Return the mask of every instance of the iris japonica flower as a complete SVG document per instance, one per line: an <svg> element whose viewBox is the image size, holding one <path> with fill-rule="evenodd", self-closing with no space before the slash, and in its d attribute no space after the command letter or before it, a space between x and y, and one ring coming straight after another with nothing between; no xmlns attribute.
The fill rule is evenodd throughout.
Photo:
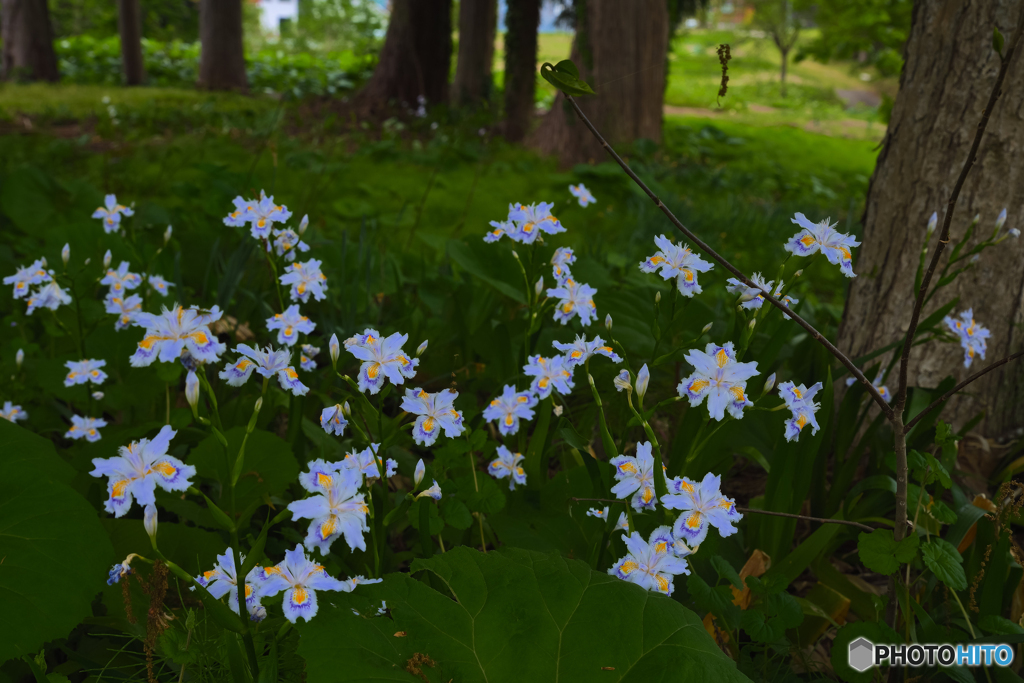
<svg viewBox="0 0 1024 683"><path fill-rule="evenodd" d="M131 290L137 288L142 282L141 276L135 273L129 271L130 264L126 261L122 261L119 265L117 269L108 269L105 275L100 281L100 285L107 285L110 287L109 294L112 296L120 296L127 290Z"/></svg>
<svg viewBox="0 0 1024 683"><path fill-rule="evenodd" d="M559 302L555 305L553 319L565 325L574 317L578 315L582 325L587 326L593 321L597 319L596 309L593 299L598 290L584 283L577 283L572 277L567 277L558 287L547 290L547 296L558 298Z"/></svg>
<svg viewBox="0 0 1024 683"><path fill-rule="evenodd" d="M791 382L779 383L779 393L792 414L791 419L787 420L785 435L787 441L797 440L803 428L809 424L812 428L812 435L817 433L819 429L815 414L820 405L812 401L813 396L824 386L819 382L808 388L802 384L798 386Z"/></svg>
<svg viewBox="0 0 1024 683"><path fill-rule="evenodd" d="M611 575L635 584L647 590L669 595L674 591L673 577L680 574L690 574L687 561L672 551L672 535L667 527L660 527L654 531L646 543L637 531L623 538L627 548L627 555L620 559L607 571Z"/></svg>
<svg viewBox="0 0 1024 683"><path fill-rule="evenodd" d="M316 369L317 365L314 358L319 352L320 348L307 344L302 344L300 348L300 369L307 371L312 371Z"/></svg>
<svg viewBox="0 0 1024 683"><path fill-rule="evenodd" d="M742 308L749 310L755 310L760 309L763 303L765 292L770 292L774 283L773 281L766 281L760 273L754 273L750 279L757 286L753 287L749 287L745 284L736 278L729 278L727 281L727 291L740 295L743 300L739 305Z"/></svg>
<svg viewBox="0 0 1024 683"><path fill-rule="evenodd" d="M261 190L259 201L247 205L247 211L241 218L250 223L250 233L256 239L270 239L272 228L274 223L282 223L288 220L292 214L285 206L275 204L273 196L269 197Z"/></svg>
<svg viewBox="0 0 1024 683"><path fill-rule="evenodd" d="M617 392L626 391L631 394L632 390L632 383L629 371L626 369L622 369L617 376L612 380Z"/></svg>
<svg viewBox="0 0 1024 683"><path fill-rule="evenodd" d="M660 274L665 281L676 277L678 291L684 296L691 297L702 292L697 277L697 273L704 273L713 269L713 264L705 261L687 246L680 246L674 244L663 234L653 239L660 250L639 264L640 270L645 273L653 273L660 270Z"/></svg>
<svg viewBox="0 0 1024 683"><path fill-rule="evenodd" d="M232 200L235 207L235 210L228 214L223 220L224 224L231 227L241 227L247 222L249 214L255 206L258 200L248 199L238 196Z"/></svg>
<svg viewBox="0 0 1024 683"><path fill-rule="evenodd" d="M328 575L325 568L307 559L302 545L297 545L294 550L286 551L284 561L275 566L262 568L261 597L272 597L284 590L283 608L284 616L294 624L300 617L309 622L316 614L318 609L316 591L323 590L350 592L360 583L366 584L379 583L382 579L365 579L361 577L355 577L346 581L336 579Z"/></svg>
<svg viewBox="0 0 1024 683"><path fill-rule="evenodd" d="M968 309L960 313L958 319L948 316L944 317L944 322L947 326L959 339L964 351L964 367L970 367L976 354L984 360L987 349L987 339L991 334L988 329L975 323L973 316L973 309Z"/></svg>
<svg viewBox="0 0 1024 683"><path fill-rule="evenodd" d="M103 229L107 234L116 232L119 228L122 215L127 216L132 216L134 212L130 207L118 204L114 194L107 194L105 197L105 206L97 208L91 216L95 219L102 219L103 223Z"/></svg>
<svg viewBox="0 0 1024 683"><path fill-rule="evenodd" d="M274 230L273 234L275 238L273 242L273 247L277 256L284 256L285 260L290 262L295 260L298 252L307 252L310 248L293 229L288 228L281 230ZM270 246L268 243L268 250Z"/></svg>
<svg viewBox="0 0 1024 683"><path fill-rule="evenodd" d="M572 195L577 198L579 205L584 208L591 203L595 203L596 201L589 189L582 184L576 185L570 185L569 190Z"/></svg>
<svg viewBox="0 0 1024 683"><path fill-rule="evenodd" d="M549 358L545 358L539 355L535 355L528 358L528 363L522 367L524 374L534 377L530 389L541 399L547 398L555 388L562 395L570 394L574 386L572 375L572 367L567 364L564 356L556 356Z"/></svg>
<svg viewBox="0 0 1024 683"><path fill-rule="evenodd" d="M189 479L196 475L196 467L185 464L179 459L167 454L169 443L176 433L169 425L163 427L153 440L141 439L119 449L119 456L104 459L96 458L92 460L95 469L90 474L95 477L108 477L108 497L104 509L120 518L131 508L133 497L143 506L155 503L155 490L157 486L167 491L185 491L191 484Z"/></svg>
<svg viewBox="0 0 1024 683"><path fill-rule="evenodd" d="M408 334L395 333L384 339L376 330L368 329L361 335L357 335L345 341L346 349L357 359L362 361L358 376L358 385L360 390L375 394L379 392L385 380L389 379L396 385L403 384L405 379L412 379L415 375L419 359L410 359L401 348L408 339Z"/></svg>
<svg viewBox="0 0 1024 683"><path fill-rule="evenodd" d="M363 533L369 530L365 519L369 510L363 494L357 493L363 479L357 472L347 469L338 469L327 473L319 472L315 480L308 478L302 482L304 486L314 480L316 485L307 488L314 496L289 503L288 508L295 519L311 519L304 545L311 551L317 547L322 555L327 555L331 546L336 539L343 536L351 550L366 550Z"/></svg>
<svg viewBox="0 0 1024 683"><path fill-rule="evenodd" d="M488 464L488 473L495 478L499 479L509 477L509 489L514 491L516 484L525 485L527 476L521 465L524 458L523 454L511 452L505 445L499 445L496 452L497 458Z"/></svg>
<svg viewBox="0 0 1024 683"><path fill-rule="evenodd" d="M2 281L4 285L13 285L13 299L23 298L29 295L30 287L39 284L51 281L52 277L52 273L46 269L44 261L42 259L34 261L31 265L25 267L19 267L16 271L14 275L4 277Z"/></svg>
<svg viewBox="0 0 1024 683"><path fill-rule="evenodd" d="M44 286L30 295L27 301L27 307L26 314L30 315L37 309L44 308L53 311L57 310L60 306L70 304L72 300L71 296L54 281L50 281Z"/></svg>
<svg viewBox="0 0 1024 683"><path fill-rule="evenodd" d="M282 389L290 391L297 396L304 396L310 390L298 378L297 373L291 365L291 353L286 349L274 350L269 344L265 350L241 344L234 349L235 353L240 353L244 356L233 364L229 363L218 375L232 386L240 386L246 382L254 371L265 378L276 376Z"/></svg>
<svg viewBox="0 0 1024 683"><path fill-rule="evenodd" d="M218 555L213 569L205 572L199 576L195 577L196 582L208 590L211 596L217 599L227 595L229 608L236 614L240 614L238 597L237 574L232 548L228 547L223 555ZM244 594L247 612L253 621L261 621L266 612L260 609L260 580L262 576L262 567L253 567L245 578ZM244 565L245 556L240 554L240 558ZM196 587L192 586L190 590L194 591Z"/></svg>
<svg viewBox="0 0 1024 683"><path fill-rule="evenodd" d="M709 342L704 352L692 350L683 358L694 367L694 373L680 382L677 388L680 397L688 397L691 407L699 405L707 396L708 400L707 406L710 416L719 421L723 419L726 409L735 419L742 419L743 409L754 404L745 395L746 381L758 374L756 362L737 362L733 342L728 342L722 347Z"/></svg>
<svg viewBox="0 0 1024 683"><path fill-rule="evenodd" d="M553 347L563 352L566 362L569 366L574 367L584 364L591 357L596 354L607 357L617 364L624 360L616 354L610 346L606 345L600 336L595 336L593 340L588 342L585 335L577 335L575 342L569 343L553 342Z"/></svg>
<svg viewBox="0 0 1024 683"><path fill-rule="evenodd" d="M557 283L562 284L566 279L571 277L569 266L575 263L576 257L572 249L567 247L558 247L555 251L552 257L551 262L553 275Z"/></svg>
<svg viewBox="0 0 1024 683"><path fill-rule="evenodd" d="M106 365L106 360L87 359L80 361L67 361L65 364L69 371L64 380L64 385L68 387L89 382L98 385L102 384L107 378L107 374L100 369Z"/></svg>
<svg viewBox="0 0 1024 683"><path fill-rule="evenodd" d="M343 436L348 422L343 413L342 405L336 404L337 405L327 407L322 410L320 420L321 425L327 434L334 434L338 436Z"/></svg>
<svg viewBox="0 0 1024 683"><path fill-rule="evenodd" d="M346 454L343 460L333 464L337 468L350 470L366 476L368 485L380 477L377 457L383 457L379 455L380 444L374 443L362 451ZM385 478L391 478L397 473L397 462L389 457L384 464L385 468Z"/></svg>
<svg viewBox="0 0 1024 683"><path fill-rule="evenodd" d="M138 556L135 554L131 554L121 563L115 563L112 568L108 573L107 585L113 585L119 583L121 579L135 572L130 566L131 560Z"/></svg>
<svg viewBox="0 0 1024 683"><path fill-rule="evenodd" d="M291 285L290 296L293 301L308 302L311 293L317 301L325 299L327 287L326 277L320 270L321 261L313 258L305 262L292 263L285 268L285 273L279 279L281 284Z"/></svg>
<svg viewBox="0 0 1024 683"><path fill-rule="evenodd" d="M500 433L505 437L519 432L520 420L531 420L534 416L533 407L537 405L538 401L537 397L530 391L517 392L515 385L504 385L502 395L493 399L483 412L483 418L489 422L497 420L497 426Z"/></svg>
<svg viewBox="0 0 1024 683"><path fill-rule="evenodd" d="M134 367L148 366L157 358L161 362L175 362L186 352L198 362L215 362L226 349L226 344L218 342L208 326L221 318L222 313L218 306L206 311L195 307L184 308L176 304L171 310L163 306L161 314L137 313L134 325L146 328L146 333L129 363Z"/></svg>
<svg viewBox="0 0 1024 683"><path fill-rule="evenodd" d="M542 231L551 235L567 231L550 212L555 204L541 202L537 204L525 205L518 204L510 205L508 219L515 224L515 232L510 234L513 240L532 245Z"/></svg>
<svg viewBox="0 0 1024 683"><path fill-rule="evenodd" d="M108 296L104 302L106 313L117 315L118 319L115 323L115 330L120 331L133 325L138 316L142 311L143 300L138 294L133 294L126 297L122 295L112 296Z"/></svg>
<svg viewBox="0 0 1024 683"><path fill-rule="evenodd" d="M883 399L887 402L890 400L890 393L886 386L882 384L884 370L880 368L878 373L872 382L873 385ZM854 377L850 377L846 379L846 386L848 387L853 385L858 380Z"/></svg>
<svg viewBox="0 0 1024 683"><path fill-rule="evenodd" d="M668 482L669 493L662 502L666 508L682 511L673 528L674 537L685 540L690 547L698 546L706 537L709 525L715 527L723 538L737 532L733 524L743 518L737 510L733 500L722 495L720 489L720 477L708 472L700 483L696 482L685 477L675 478Z"/></svg>
<svg viewBox="0 0 1024 683"><path fill-rule="evenodd" d="M167 282L161 275L149 275L147 280L152 289L164 297L169 296L169 288L174 286L173 283Z"/></svg>
<svg viewBox="0 0 1024 683"><path fill-rule="evenodd" d="M514 223L510 221L490 221L489 225L494 229L490 231L483 238L485 242L492 243L500 240L503 236L508 235L511 239L515 232L516 228Z"/></svg>
<svg viewBox="0 0 1024 683"><path fill-rule="evenodd" d="M437 501L441 500L443 495L440 487L437 481L433 480L433 485L416 495L416 499L424 497L429 497Z"/></svg>
<svg viewBox="0 0 1024 683"><path fill-rule="evenodd" d="M430 446L436 442L442 428L448 438L456 438L465 431L462 412L454 409L453 404L459 393L448 388L432 395L419 388L407 390L401 406L402 410L418 416L412 430L414 441L423 446Z"/></svg>
<svg viewBox="0 0 1024 683"><path fill-rule="evenodd" d="M281 313L275 314L266 320L267 330L278 330L277 340L279 344L291 346L297 342L300 334L310 334L317 326L308 317L301 315L297 304L293 304Z"/></svg>
<svg viewBox="0 0 1024 683"><path fill-rule="evenodd" d="M801 230L791 238L785 246L786 250L798 256L808 256L821 251L831 264L840 266L840 271L846 276L852 278L856 276L852 269L852 255L850 249L861 245L853 236L841 233L835 230L836 223L830 223L828 219L816 224L812 223L801 213L796 213L790 222L800 226Z"/></svg>
<svg viewBox="0 0 1024 683"><path fill-rule="evenodd" d="M655 459L652 454L652 446L650 442L637 443L636 456L618 455L608 461L616 468L614 476L618 483L610 490L618 499L626 499L631 496L630 503L635 510L640 511L647 509L654 509L657 502L657 497L655 492L654 475Z"/></svg>
<svg viewBox="0 0 1024 683"><path fill-rule="evenodd" d="M607 520L610 510L610 506L606 506L602 509L590 508L586 511L586 515L603 520ZM628 530L628 519L625 512L621 512L614 528L613 531L624 530Z"/></svg>
<svg viewBox="0 0 1024 683"><path fill-rule="evenodd" d="M18 421L28 419L28 413L22 409L21 405L15 405L10 401L6 401L0 409L0 419L4 419L15 424Z"/></svg>

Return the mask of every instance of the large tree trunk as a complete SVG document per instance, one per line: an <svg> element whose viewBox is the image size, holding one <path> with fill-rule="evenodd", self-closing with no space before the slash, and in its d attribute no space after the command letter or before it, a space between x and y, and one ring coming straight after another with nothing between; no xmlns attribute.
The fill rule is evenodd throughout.
<svg viewBox="0 0 1024 683"><path fill-rule="evenodd" d="M2 0L0 7L0 19L2 47L2 68L0 74L6 80L43 80L55 82L59 80L58 64L53 45L53 34L46 0Z"/></svg>
<svg viewBox="0 0 1024 683"><path fill-rule="evenodd" d="M540 0L508 0L505 22L507 28L504 40L505 57L504 74L504 134L507 140L514 142L522 140L529 131L534 113L537 70L538 32L540 16Z"/></svg>
<svg viewBox="0 0 1024 683"><path fill-rule="evenodd" d="M492 68L497 19L497 0L462 0L459 9L459 37L458 58L455 77L452 87L454 103L463 105L480 103L489 99L492 87Z"/></svg>
<svg viewBox="0 0 1024 683"><path fill-rule="evenodd" d="M952 188L966 158L1001 61L991 46L994 25L1009 37L1021 14L1023 0L916 0L898 97L869 189L864 217L864 240L856 261L856 272L840 331L840 346L854 357L901 339L909 322L915 273L929 215L937 210L941 221ZM1021 241L1012 239L983 253L978 264L937 295L923 311L924 316L955 297L961 298L955 312L972 307L976 321L992 330L986 362L977 357L970 370L965 370L960 345L931 343L916 348L910 357L910 386L934 387L947 375L961 379L992 361L1024 347L1024 261ZM1006 228L1022 227L1024 199L1024 120L1019 113L1024 105L1024 56L1019 45L972 170L962 191L951 223L951 242L943 257L943 263L975 214L982 218L971 244L990 235L999 210L1008 206L1010 217ZM960 425L980 411L987 411L981 430L990 435L1002 434L1024 423L1024 365L1019 360L987 375L945 408L944 418ZM887 386L895 391L895 378ZM932 250L938 237L931 237Z"/></svg>
<svg viewBox="0 0 1024 683"><path fill-rule="evenodd" d="M391 14L379 62L367 84L358 96L357 106L367 112L382 111L392 102L414 107L421 96L429 105L444 102L448 100L448 83L452 49L451 0L393 0Z"/></svg>
<svg viewBox="0 0 1024 683"><path fill-rule="evenodd" d="M121 48L124 84L130 86L141 85L145 79L145 74L141 41L141 15L139 5L139 0L118 0L118 19Z"/></svg>
<svg viewBox="0 0 1024 683"><path fill-rule="evenodd" d="M580 70L581 77L593 87L598 95L578 98L579 106L611 144L629 144L640 138L661 141L667 46L669 39L668 13L665 0L635 0L627 4L618 0L582 0L577 3L577 32L573 44L571 58ZM560 94L531 140L543 152L556 154L563 165L606 160L606 154Z"/></svg>
<svg viewBox="0 0 1024 683"><path fill-rule="evenodd" d="M200 34L201 50L198 83L200 87L215 90L247 90L247 79L244 55L242 9L242 0L200 0Z"/></svg>

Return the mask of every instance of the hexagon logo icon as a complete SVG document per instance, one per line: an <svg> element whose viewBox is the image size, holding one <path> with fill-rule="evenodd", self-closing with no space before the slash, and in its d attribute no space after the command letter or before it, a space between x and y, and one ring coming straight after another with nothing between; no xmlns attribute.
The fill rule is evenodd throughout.
<svg viewBox="0 0 1024 683"><path fill-rule="evenodd" d="M863 673L874 665L874 644L861 636L849 644L849 666L856 671Z"/></svg>

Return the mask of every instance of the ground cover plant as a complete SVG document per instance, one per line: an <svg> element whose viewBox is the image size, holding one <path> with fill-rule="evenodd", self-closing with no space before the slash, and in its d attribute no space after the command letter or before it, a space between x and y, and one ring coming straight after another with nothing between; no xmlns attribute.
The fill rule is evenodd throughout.
<svg viewBox="0 0 1024 683"><path fill-rule="evenodd" d="M664 197L673 214L711 233L703 244L675 234L673 224L613 163L561 172L473 130L395 118L347 164L274 135L285 119L272 109L239 133L249 147L205 137L164 149L104 132L122 151L89 148L98 141L12 140L0 200L18 246L6 247L4 376L3 469L7 537L4 612L39 615L3 626L4 676L237 680L493 680L818 677L830 670L847 680L868 680L845 667L845 644L860 635L900 642L911 632L960 641L1021 635L1009 606L1021 576L1009 527L1020 501L1006 485L989 509L976 506L950 478L958 438L929 406L954 387L910 388L898 380L899 347L839 363L814 336L833 327L858 238L823 214L822 204L845 209L858 184L784 168L750 189L766 168L728 163L730 151L747 144L795 144L781 135L750 143L727 130L699 125L670 128L666 152L639 144L628 163L656 193L687 186L690 201ZM940 296L951 278L983 261L987 247L1020 248L1008 216L978 218L950 248L950 266L929 277L952 225L922 217L921 296ZM969 302L951 301L910 330L907 343L961 343L970 372L985 360L984 328L971 318ZM41 158L66 160L71 170L54 176L28 165ZM554 84L571 93L584 88L562 64ZM412 159L375 178L373 167L402 153ZM51 556L56 547L75 559L73 575ZM358 192L331 197L333 184L359 184ZM854 368L861 381L834 399ZM749 478L765 483L753 498L742 484ZM752 275L730 272L719 251ZM757 228L731 235L739 220ZM44 593L19 589L45 580Z"/></svg>

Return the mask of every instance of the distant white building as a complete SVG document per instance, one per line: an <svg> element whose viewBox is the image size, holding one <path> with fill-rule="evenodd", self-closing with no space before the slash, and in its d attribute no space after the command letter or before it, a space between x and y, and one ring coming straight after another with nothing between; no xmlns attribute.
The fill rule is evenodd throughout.
<svg viewBox="0 0 1024 683"><path fill-rule="evenodd" d="M253 0L260 11L260 21L262 29L268 33L279 34L283 26L288 23L296 22L299 15L299 0Z"/></svg>

